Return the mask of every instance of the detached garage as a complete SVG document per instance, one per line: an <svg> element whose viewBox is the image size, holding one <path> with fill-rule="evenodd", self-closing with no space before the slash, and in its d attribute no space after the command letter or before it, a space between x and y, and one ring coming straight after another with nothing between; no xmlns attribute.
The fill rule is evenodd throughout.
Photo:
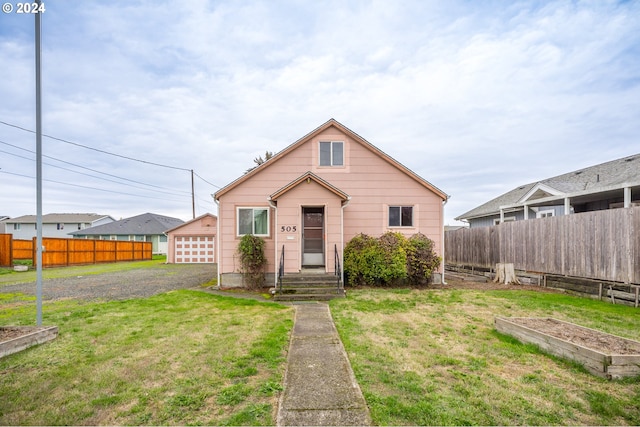
<svg viewBox="0 0 640 427"><path fill-rule="evenodd" d="M167 231L169 249L167 259L167 263L215 263L217 246L216 241L217 216L208 213Z"/></svg>

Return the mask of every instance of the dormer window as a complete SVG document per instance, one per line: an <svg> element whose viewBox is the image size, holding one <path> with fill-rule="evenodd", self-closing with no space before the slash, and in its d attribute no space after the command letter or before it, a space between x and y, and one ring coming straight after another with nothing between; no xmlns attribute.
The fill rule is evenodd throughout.
<svg viewBox="0 0 640 427"><path fill-rule="evenodd" d="M344 143L340 141L321 141L319 144L319 166L344 166Z"/></svg>

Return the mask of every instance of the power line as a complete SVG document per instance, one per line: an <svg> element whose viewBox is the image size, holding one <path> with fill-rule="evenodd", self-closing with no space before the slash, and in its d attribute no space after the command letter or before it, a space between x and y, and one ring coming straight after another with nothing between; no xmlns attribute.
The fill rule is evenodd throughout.
<svg viewBox="0 0 640 427"><path fill-rule="evenodd" d="M80 165L60 159L46 155L42 156L65 164L66 164L90 171L108 176L122 180L160 189L165 189L165 187L157 186L159 185L150 184L142 182L100 171ZM0 140L0 144L2 144L24 151L31 153L34 153L34 151ZM80 174L80 172L69 170L56 165L48 164L49 166L56 167ZM122 184L121 182L113 181L104 178L96 177L96 178L105 180L117 183ZM20 156L5 151L5 153L20 157ZM185 191L175 190L187 194L190 192ZM28 160L34 161L35 160L23 157Z"/></svg>
<svg viewBox="0 0 640 427"><path fill-rule="evenodd" d="M60 138L45 134L42 135L45 137L72 145L109 155L133 161L171 169L186 171L191 171L191 169L167 165L139 159L114 153L81 144ZM0 124L1 124L31 133L35 133L35 131L16 125L0 120Z"/></svg>
<svg viewBox="0 0 640 427"><path fill-rule="evenodd" d="M69 183L53 180L47 179L43 179L43 181L70 186L104 192L126 195L141 198L155 199L162 200L166 200L166 198L160 197L147 196L123 192L92 187ZM0 170L0 174L1 173L32 179L35 179L35 177L27 175ZM184 197L189 197L185 195Z"/></svg>
<svg viewBox="0 0 640 427"><path fill-rule="evenodd" d="M57 165L49 163L43 162L43 164L49 166L82 175L118 184L123 185L124 183L122 182L94 175L77 171ZM186 195L191 193L177 190L175 191L151 190L156 192L173 195ZM36 161L33 159L3 150L0 150L0 152L8 154L13 156L31 161ZM143 187L127 184L131 187L140 189L145 190L149 190ZM142 183L142 184L162 189L163 187L147 184ZM137 182L137 181L128 180L128 181ZM85 168L91 170L93 169ZM100 173L102 172L96 171Z"/></svg>
<svg viewBox="0 0 640 427"><path fill-rule="evenodd" d="M191 190L192 205L195 196L195 192L193 186L193 176L197 176L201 180L207 184L219 189L223 188L210 182L195 172L191 169L168 165L158 163L139 159L110 152L46 134L42 134L42 136L58 141L97 152L124 159L154 166L190 172L192 176L192 192ZM165 188L159 186L129 179L89 168L49 156L43 156L53 160L97 173L113 177L122 180L136 183L147 186L158 188ZM1 120L0 124L31 133L36 133L35 131ZM71 170L54 165L48 164L50 166L55 167L75 173L90 176L90 175ZM0 141L1 143L23 150L34 153L31 151L15 145ZM119 192L100 189L95 189L101 191L107 191L122 194L129 194ZM108 181L112 181L104 178L94 177ZM76 185L74 186L84 188L92 188ZM73 185L67 183L59 182L60 184ZM13 155L12 153L6 153Z"/></svg>
<svg viewBox="0 0 640 427"><path fill-rule="evenodd" d="M193 172L196 177L197 177L206 183L210 185L219 189L223 187L221 187L216 185L206 180L199 175L195 172Z"/></svg>

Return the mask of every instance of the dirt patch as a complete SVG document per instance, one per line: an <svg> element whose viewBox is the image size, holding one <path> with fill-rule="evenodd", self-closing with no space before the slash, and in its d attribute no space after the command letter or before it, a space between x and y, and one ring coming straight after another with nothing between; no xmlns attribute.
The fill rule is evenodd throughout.
<svg viewBox="0 0 640 427"><path fill-rule="evenodd" d="M0 343L7 341L26 335L46 329L46 327L29 327L24 326L20 327L0 327Z"/></svg>
<svg viewBox="0 0 640 427"><path fill-rule="evenodd" d="M640 342L629 340L602 332L559 321L555 319L527 318L510 318L509 321L529 328L568 342L592 349L604 354L631 355L640 354Z"/></svg>
<svg viewBox="0 0 640 427"><path fill-rule="evenodd" d="M504 284L491 281L482 281L473 277L461 279L462 278L450 276L449 277L445 276L447 285L441 284L437 285L433 284L428 286L431 289L459 289L482 290L507 290L532 291L550 293L560 293L563 291L556 289L533 285L524 285Z"/></svg>
<svg viewBox="0 0 640 427"><path fill-rule="evenodd" d="M121 300L133 298L144 298L173 290L195 288L216 278L216 266L212 264L161 264L154 267L149 267L132 270L51 279L45 278L43 282L43 299L47 301L65 299L98 300ZM22 293L28 295L35 295L36 287L34 281L20 284L0 285L0 293Z"/></svg>

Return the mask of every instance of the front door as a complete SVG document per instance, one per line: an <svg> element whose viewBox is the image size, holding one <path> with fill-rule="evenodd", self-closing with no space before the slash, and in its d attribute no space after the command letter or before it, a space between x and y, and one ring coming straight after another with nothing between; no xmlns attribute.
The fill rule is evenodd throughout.
<svg viewBox="0 0 640 427"><path fill-rule="evenodd" d="M302 207L302 267L319 266L324 266L324 207Z"/></svg>

